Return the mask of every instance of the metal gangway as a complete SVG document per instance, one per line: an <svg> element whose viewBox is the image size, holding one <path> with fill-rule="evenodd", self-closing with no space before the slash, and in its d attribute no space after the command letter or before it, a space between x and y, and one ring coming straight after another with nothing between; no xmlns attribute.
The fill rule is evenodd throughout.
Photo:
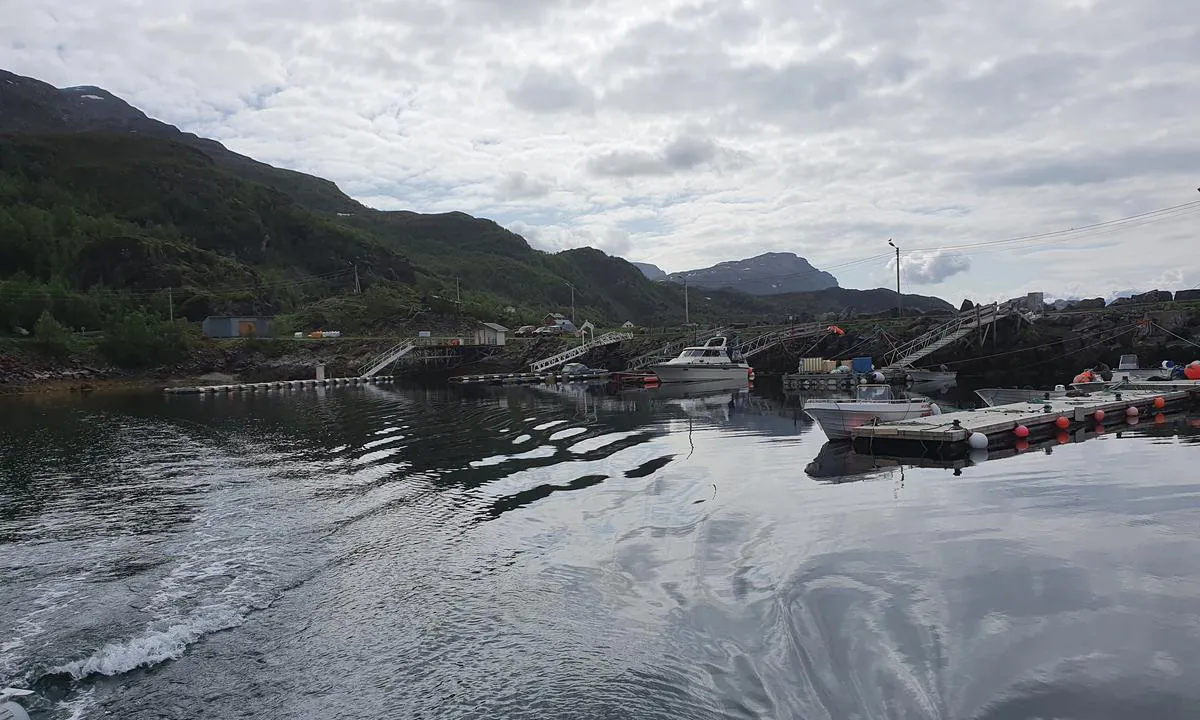
<svg viewBox="0 0 1200 720"><path fill-rule="evenodd" d="M621 332L608 332L580 345L530 364L531 371L538 373L564 364L576 358L583 356L593 349L633 338L633 334Z"/></svg>
<svg viewBox="0 0 1200 720"><path fill-rule="evenodd" d="M372 377L393 364L416 348L416 342L410 339L401 342L379 354L359 368L359 377Z"/></svg>
<svg viewBox="0 0 1200 720"><path fill-rule="evenodd" d="M971 309L960 313L948 322L933 328L914 339L897 347L886 356L888 367L897 368L910 368L914 363L984 327L991 325L1000 319L1013 314L1017 311L1010 301Z"/></svg>

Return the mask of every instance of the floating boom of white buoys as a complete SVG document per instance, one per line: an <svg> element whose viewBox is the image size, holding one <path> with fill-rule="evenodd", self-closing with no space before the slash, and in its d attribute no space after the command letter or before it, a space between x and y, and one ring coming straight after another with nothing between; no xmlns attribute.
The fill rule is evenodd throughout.
<svg viewBox="0 0 1200 720"><path fill-rule="evenodd" d="M394 382L394 376L377 375L373 376L335 378L327 378L319 380L295 380L203 386L176 386L164 388L166 394L210 394L244 392L260 392L360 385L373 384L389 384Z"/></svg>

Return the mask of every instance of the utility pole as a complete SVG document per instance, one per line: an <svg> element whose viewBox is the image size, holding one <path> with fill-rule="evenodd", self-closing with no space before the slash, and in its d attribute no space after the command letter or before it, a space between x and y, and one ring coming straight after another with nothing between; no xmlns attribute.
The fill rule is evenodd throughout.
<svg viewBox="0 0 1200 720"><path fill-rule="evenodd" d="M894 248L896 252L896 281L897 303L897 318L901 318L901 294L900 277L901 273L900 268L900 248L894 244L893 240L889 238L888 244Z"/></svg>
<svg viewBox="0 0 1200 720"><path fill-rule="evenodd" d="M685 275L683 278L684 283L685 297L685 326L689 326L690 324L689 306L688 293L688 287L687 278Z"/></svg>
<svg viewBox="0 0 1200 720"><path fill-rule="evenodd" d="M169 313L169 320L173 325L173 299L172 288L169 287L167 290L168 297Z"/></svg>
<svg viewBox="0 0 1200 720"><path fill-rule="evenodd" d="M456 276L456 303L461 306L461 298L460 279Z"/></svg>
<svg viewBox="0 0 1200 720"><path fill-rule="evenodd" d="M361 289L359 277L356 262L352 263L354 269L355 287L355 293L357 294L361 293Z"/></svg>
<svg viewBox="0 0 1200 720"><path fill-rule="evenodd" d="M570 289L571 293L571 320L573 326L576 322L575 305L575 287L572 283L568 281L564 281L565 285L566 283Z"/></svg>

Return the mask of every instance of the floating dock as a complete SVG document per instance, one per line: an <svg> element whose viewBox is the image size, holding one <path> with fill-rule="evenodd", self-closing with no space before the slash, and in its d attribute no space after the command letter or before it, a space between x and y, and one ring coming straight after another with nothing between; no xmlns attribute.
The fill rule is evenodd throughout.
<svg viewBox="0 0 1200 720"><path fill-rule="evenodd" d="M367 376L298 380L251 383L237 383L203 386L174 386L163 388L166 394L217 394L241 392L263 392L270 391L314 389L320 387L330 387L373 384L388 384L394 381L394 376Z"/></svg>
<svg viewBox="0 0 1200 720"><path fill-rule="evenodd" d="M458 384L490 384L494 385L517 384L535 384L547 382L580 382L602 380L608 379L612 374L606 371L601 372L565 374L543 373L507 373L457 376L450 378L450 382Z"/></svg>
<svg viewBox="0 0 1200 720"><path fill-rule="evenodd" d="M984 449L998 449L1013 445L1021 440L1029 441L1088 428L1126 424L1132 417L1151 416L1168 408L1200 400L1200 383L1156 383L1156 390L1120 390L1077 397L1068 397L987 407L874 425L863 425L852 430L855 449L880 450L895 456L926 457L931 454L941 457L963 455L972 447L971 442L979 449L980 440L971 441L971 435L978 434L987 439ZM1018 425L1027 429L1026 438L1017 437Z"/></svg>
<svg viewBox="0 0 1200 720"><path fill-rule="evenodd" d="M597 371L588 373L510 373L461 376L450 378L450 382L458 384L483 384L500 385L523 384L562 383L612 381L625 385L653 385L658 383L658 377L650 373Z"/></svg>

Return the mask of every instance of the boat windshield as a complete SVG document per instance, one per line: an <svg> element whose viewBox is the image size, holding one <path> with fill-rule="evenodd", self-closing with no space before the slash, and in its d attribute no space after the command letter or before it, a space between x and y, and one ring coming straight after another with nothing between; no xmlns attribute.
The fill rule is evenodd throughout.
<svg viewBox="0 0 1200 720"><path fill-rule="evenodd" d="M884 385L862 385L857 388L857 399L861 401L887 401L892 399L890 386Z"/></svg>

